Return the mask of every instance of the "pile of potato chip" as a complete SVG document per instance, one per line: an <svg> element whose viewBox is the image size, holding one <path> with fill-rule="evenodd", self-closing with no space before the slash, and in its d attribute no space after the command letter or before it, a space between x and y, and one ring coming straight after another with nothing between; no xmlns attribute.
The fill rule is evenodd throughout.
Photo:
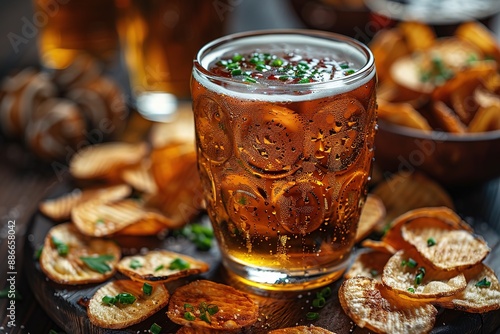
<svg viewBox="0 0 500 334"><path fill-rule="evenodd" d="M431 27L419 22L402 22L396 27L379 32L374 38L370 46L374 54L380 83L378 91L378 114L380 118L392 123L425 131L437 130L460 134L500 130L500 77L498 65L500 61L500 46L492 32L478 22L469 22L461 24L456 30L454 36L437 38Z"/></svg>
<svg viewBox="0 0 500 334"><path fill-rule="evenodd" d="M469 225L462 220L453 210L445 207L426 207L408 211L393 220L390 227L380 241L365 240L362 244L367 247L357 258L345 275L345 279L339 291L339 297L342 307L348 316L360 327L365 327L378 333L427 333L433 328L438 311L435 306L475 313L481 313L500 309L500 284L496 275L483 261L490 251L484 240L474 235Z"/></svg>

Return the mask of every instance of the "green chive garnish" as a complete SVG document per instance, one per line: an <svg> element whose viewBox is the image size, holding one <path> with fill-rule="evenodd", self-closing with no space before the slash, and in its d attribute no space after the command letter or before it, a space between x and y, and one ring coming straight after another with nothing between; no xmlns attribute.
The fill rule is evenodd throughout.
<svg viewBox="0 0 500 334"><path fill-rule="evenodd" d="M143 266L140 261L136 259L132 259L129 265L130 268L135 269L139 268Z"/></svg>
<svg viewBox="0 0 500 334"><path fill-rule="evenodd" d="M489 288L491 286L491 282L486 279L486 277L476 283L475 285L476 287L485 288Z"/></svg>
<svg viewBox="0 0 500 334"><path fill-rule="evenodd" d="M231 75L233 76L237 76L242 74L242 73L241 69L235 69L231 71Z"/></svg>
<svg viewBox="0 0 500 334"><path fill-rule="evenodd" d="M58 255L63 256L63 257L67 255L69 251L69 246L61 240L57 238L54 236L53 235L51 239L54 246L55 246L58 253Z"/></svg>
<svg viewBox="0 0 500 334"><path fill-rule="evenodd" d="M234 62L238 62L242 60L243 58L243 56L242 55L237 53L238 54L236 54L232 57L232 61Z"/></svg>
<svg viewBox="0 0 500 334"><path fill-rule="evenodd" d="M428 247L432 247L432 246L436 245L436 242L434 238L431 237L427 239L427 243Z"/></svg>
<svg viewBox="0 0 500 334"><path fill-rule="evenodd" d="M401 264L403 266L407 266L411 268L416 268L418 264L414 259L410 258L407 260L403 260Z"/></svg>
<svg viewBox="0 0 500 334"><path fill-rule="evenodd" d="M379 273L377 270L373 269L369 271L371 272L370 273L372 277L374 277L378 275Z"/></svg>
<svg viewBox="0 0 500 334"><path fill-rule="evenodd" d="M189 269L190 267L190 263L180 258L175 258L169 265L169 269L172 270L180 270Z"/></svg>
<svg viewBox="0 0 500 334"><path fill-rule="evenodd" d="M116 297L118 302L122 304L132 304L136 301L136 297L129 293L125 292L121 293L119 293Z"/></svg>
<svg viewBox="0 0 500 334"><path fill-rule="evenodd" d="M321 297L322 298L317 298L313 300L312 305L317 308L321 308L325 306L326 302L325 298Z"/></svg>
<svg viewBox="0 0 500 334"><path fill-rule="evenodd" d="M102 299L102 303L106 304L107 305L112 305L116 304L117 300L116 298L108 295L105 295Z"/></svg>
<svg viewBox="0 0 500 334"><path fill-rule="evenodd" d="M344 75L350 75L355 73L355 70L351 69L344 71Z"/></svg>
<svg viewBox="0 0 500 334"><path fill-rule="evenodd" d="M322 289L320 293L322 297L327 298L331 296L332 292L332 291L330 287L326 287Z"/></svg>
<svg viewBox="0 0 500 334"><path fill-rule="evenodd" d="M317 320L319 317L319 313L315 312L310 312L306 313L306 319L309 320Z"/></svg>
<svg viewBox="0 0 500 334"><path fill-rule="evenodd" d="M251 83L256 83L257 81L257 80L251 77L246 77L245 76L244 81Z"/></svg>
<svg viewBox="0 0 500 334"><path fill-rule="evenodd" d="M111 271L111 267L105 262L113 261L114 257L113 255L99 255L101 256L81 257L80 258L81 262L82 261L91 269L102 274L107 273L105 272Z"/></svg>
<svg viewBox="0 0 500 334"><path fill-rule="evenodd" d="M153 270L156 272L161 270L164 269L164 265L162 264L158 266Z"/></svg>
<svg viewBox="0 0 500 334"><path fill-rule="evenodd" d="M410 287L406 290L412 293L415 293L415 289L411 287Z"/></svg>
<svg viewBox="0 0 500 334"><path fill-rule="evenodd" d="M214 304L211 304L207 306L206 309L209 314L212 315L216 314L219 310L218 306Z"/></svg>
<svg viewBox="0 0 500 334"><path fill-rule="evenodd" d="M144 293L144 294L149 296L151 295L153 290L153 286L147 283L144 283L142 289L142 290Z"/></svg>
<svg viewBox="0 0 500 334"><path fill-rule="evenodd" d="M193 321L197 318L195 318L194 314L188 311L187 310L184 314L184 318L189 321Z"/></svg>
<svg viewBox="0 0 500 334"><path fill-rule="evenodd" d="M159 334L161 331L162 327L155 323L153 323L150 328L149 331L150 333L155 334Z"/></svg>

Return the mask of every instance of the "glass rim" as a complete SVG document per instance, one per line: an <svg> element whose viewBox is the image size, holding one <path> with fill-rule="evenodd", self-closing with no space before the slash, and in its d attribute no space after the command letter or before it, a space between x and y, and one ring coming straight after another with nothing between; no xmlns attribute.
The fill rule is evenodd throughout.
<svg viewBox="0 0 500 334"><path fill-rule="evenodd" d="M224 36L214 40L204 45L197 53L193 62L193 74L196 72L212 83L233 90L227 87L239 87L240 92L246 90L250 93L254 94L259 93L268 95L272 90L272 94L309 92L313 89L316 91L333 88L342 85L350 85L358 83L373 74L375 70L375 64L374 57L370 49L363 43L353 38L336 33L309 29L264 29L235 33ZM270 36L273 35L278 36L283 35L309 37L315 38L319 40L331 41L343 43L348 45L365 57L365 63L355 73L345 76L322 82L298 83L286 85L282 84L276 85L263 85L257 88L248 89L248 83L241 82L228 77L220 76L211 72L202 65L202 60L208 55L219 47L234 41L242 40L253 37L264 36Z"/></svg>

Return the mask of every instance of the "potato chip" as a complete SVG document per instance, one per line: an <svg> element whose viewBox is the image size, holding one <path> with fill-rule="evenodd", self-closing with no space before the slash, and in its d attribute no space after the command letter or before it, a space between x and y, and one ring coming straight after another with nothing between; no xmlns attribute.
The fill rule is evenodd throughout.
<svg viewBox="0 0 500 334"><path fill-rule="evenodd" d="M237 329L235 330L226 330L222 331L208 328L195 328L186 326L182 326L176 333L177 334L223 334L221 333L227 334L234 333L238 333L241 331Z"/></svg>
<svg viewBox="0 0 500 334"><path fill-rule="evenodd" d="M102 282L115 274L116 266L121 256L121 248L112 241L88 237L79 233L73 224L67 223L54 226L50 229L45 238L44 247L40 257L40 263L42 271L53 281L62 284L68 284L73 285Z"/></svg>
<svg viewBox="0 0 500 334"><path fill-rule="evenodd" d="M143 283L127 280L116 280L110 282L98 289L94 295L90 300L87 310L88 317L93 324L102 328L121 329L138 323L146 319L167 305L169 300L169 294L166 288L162 284L154 285L153 286L150 296L143 292ZM123 302L118 298L119 294L131 294L136 299L128 300ZM111 301L105 302L106 298Z"/></svg>
<svg viewBox="0 0 500 334"><path fill-rule="evenodd" d="M122 180L138 191L142 192L146 194L155 194L157 191L157 186L153 177L151 169L151 162L149 159L145 159L138 164L124 169L121 175Z"/></svg>
<svg viewBox="0 0 500 334"><path fill-rule="evenodd" d="M487 28L479 22L475 21L471 21L462 24L456 29L455 34L457 37L470 43L477 46L484 54L485 56L494 57L498 63L500 60L500 48L497 42L496 36Z"/></svg>
<svg viewBox="0 0 500 334"><path fill-rule="evenodd" d="M483 107L479 108L479 109L470 123L468 129L469 132L482 132L500 130L500 104L492 105L488 107Z"/></svg>
<svg viewBox="0 0 500 334"><path fill-rule="evenodd" d="M298 326L279 329L269 331L268 334L334 334L334 332L332 332L326 329L319 327L311 325L309 326Z"/></svg>
<svg viewBox="0 0 500 334"><path fill-rule="evenodd" d="M411 52L419 51L423 51L428 49L434 46L436 38L435 32L433 31L431 27L423 23L415 21L403 21L398 25L398 29L402 32L405 40Z"/></svg>
<svg viewBox="0 0 500 334"><path fill-rule="evenodd" d="M444 206L450 208L454 208L453 202L450 196L439 184L418 172L411 173L409 172L400 172L393 174L391 178L380 184L374 189L372 193L381 199L386 209L385 226L397 217L411 210L424 207L437 207Z"/></svg>
<svg viewBox="0 0 500 334"><path fill-rule="evenodd" d="M173 119L167 122L157 122L152 126L149 137L152 144L153 148L160 148L176 143L183 143L195 145L195 132L194 117L190 103L182 105L173 117Z"/></svg>
<svg viewBox="0 0 500 334"><path fill-rule="evenodd" d="M500 106L500 96L495 93L495 89L498 89L498 87L486 88L488 87L479 86L474 90L473 95L474 99L480 107L486 108L492 106ZM500 80L500 75L495 75L495 79L491 80ZM499 83L494 85L500 85L500 81ZM486 86L489 83L485 83Z"/></svg>
<svg viewBox="0 0 500 334"><path fill-rule="evenodd" d="M417 55L413 54L397 59L390 67L390 76L392 80L397 86L400 91L404 96L404 100L411 100L420 98L422 95L429 97L436 86L430 81L422 81L421 76L421 68L420 63L424 60L422 55Z"/></svg>
<svg viewBox="0 0 500 334"><path fill-rule="evenodd" d="M452 297L439 299L436 303L438 305L445 308L449 308L472 313L482 313L500 309L500 285L497 277L492 269L482 263L464 272L467 282L465 290Z"/></svg>
<svg viewBox="0 0 500 334"><path fill-rule="evenodd" d="M406 222L401 227L401 235L404 240L415 247L422 257L426 259L434 268L447 271L462 270L467 269L479 263L489 254L490 250L485 241L466 230L456 230L452 225L445 224L443 220L420 219Z"/></svg>
<svg viewBox="0 0 500 334"><path fill-rule="evenodd" d="M442 101L437 101L432 104L433 115L442 129L447 132L461 134L467 131L466 125L462 122L452 109Z"/></svg>
<svg viewBox="0 0 500 334"><path fill-rule="evenodd" d="M395 124L425 131L431 131L432 129L427 121L413 106L408 103L395 103L385 102L378 98L378 106L377 113L380 118L389 122Z"/></svg>
<svg viewBox="0 0 500 334"><path fill-rule="evenodd" d="M347 272L344 275L345 279L350 278L357 276L362 276L376 279L381 282L382 273L387 262L391 258L392 254L384 252L369 250L371 251L365 251L359 254L358 255Z"/></svg>
<svg viewBox="0 0 500 334"><path fill-rule="evenodd" d="M389 290L382 284L371 278L359 276L345 280L342 284L339 290L339 297L340 303L345 313L359 326L363 328L365 327L378 333L427 333L433 328L437 313L437 309L433 305L416 301L412 301L400 298L397 294Z"/></svg>
<svg viewBox="0 0 500 334"><path fill-rule="evenodd" d="M70 162L70 172L73 177L84 180L95 179L101 179L114 180L119 179L123 168L139 163L147 153L148 149L145 143L132 144L121 142L111 142L109 143L99 144L86 147L75 154Z"/></svg>
<svg viewBox="0 0 500 334"><path fill-rule="evenodd" d="M357 243L358 242L365 238L374 230L376 226L382 222L385 215L385 208L382 201L376 196L371 194L368 194L360 215L358 226L356 231L356 235L355 239Z"/></svg>
<svg viewBox="0 0 500 334"><path fill-rule="evenodd" d="M105 236L112 235L144 219L156 219L167 228L171 221L160 214L152 211L147 211L138 201L131 199L127 199L109 203L103 203L96 201L90 201L80 205L73 209L72 214L72 220L75 224L81 233L91 236Z"/></svg>
<svg viewBox="0 0 500 334"><path fill-rule="evenodd" d="M387 243L383 241L367 239L366 239L362 241L361 246L371 249L371 250L391 255L397 252L397 251L394 247Z"/></svg>
<svg viewBox="0 0 500 334"><path fill-rule="evenodd" d="M374 56L378 76L379 80L384 81L390 79L389 73L390 65L395 62L395 60L404 56L410 53L410 51L406 43L400 30L396 29L392 29L388 30L381 30L375 35L370 44L370 48Z"/></svg>
<svg viewBox="0 0 500 334"><path fill-rule="evenodd" d="M78 205L89 200L101 199L103 202L112 201L124 198L130 195L131 191L130 187L126 185L116 185L114 186L110 186L95 188L80 190L81 189L76 189L57 198L45 200L39 204L39 208L42 213L48 217L56 221L68 220L71 216L71 210Z"/></svg>
<svg viewBox="0 0 500 334"><path fill-rule="evenodd" d="M194 328L208 328L222 330L235 330L252 324L257 321L258 313L258 305L251 299L249 295L230 286L206 280L198 280L178 288L172 296L167 313L168 317L174 322L181 325L190 326Z"/></svg>
<svg viewBox="0 0 500 334"><path fill-rule="evenodd" d="M208 271L209 265L203 261L197 260L189 256L166 250L158 250L156 251L150 251L143 255L137 255L125 257L118 263L118 270L125 275L134 280L140 281L165 282L191 275L199 274Z"/></svg>
<svg viewBox="0 0 500 334"><path fill-rule="evenodd" d="M175 225L167 218L160 214L154 213L146 213L141 219L123 228L116 232L116 235L137 236L152 236L157 235L164 232L168 227Z"/></svg>
<svg viewBox="0 0 500 334"><path fill-rule="evenodd" d="M426 301L431 301L441 297L450 296L455 294L465 289L467 283L463 274L457 271L451 272L447 272L433 269L416 251L412 249L399 251L390 258L383 269L382 281L386 287L400 295L401 297Z"/></svg>
<svg viewBox="0 0 500 334"><path fill-rule="evenodd" d="M402 236L401 228L409 222L413 222L417 225L422 224L435 225L442 226L443 229L456 230L465 230L471 232L472 230L470 226L465 222L452 210L446 207L426 207L422 208L411 210L401 215L392 221L391 226L386 232L382 239L383 242L398 250L403 248L407 248L408 244Z"/></svg>

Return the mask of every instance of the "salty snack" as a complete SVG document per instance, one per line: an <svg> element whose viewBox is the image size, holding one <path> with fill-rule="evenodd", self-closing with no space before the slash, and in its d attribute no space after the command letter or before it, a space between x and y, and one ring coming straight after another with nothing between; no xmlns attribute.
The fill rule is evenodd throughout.
<svg viewBox="0 0 500 334"><path fill-rule="evenodd" d="M86 147L75 154L70 162L70 174L77 179L87 180L92 179L119 180L121 171L125 168L138 163L145 157L148 151L147 145L144 143L131 144L122 142L110 142Z"/></svg>
<svg viewBox="0 0 500 334"><path fill-rule="evenodd" d="M381 283L371 278L359 276L345 280L342 284L339 290L339 298L341 306L348 316L360 327L365 327L378 333L427 333L433 328L436 318L437 310L432 304L416 301L412 301L401 298L395 293L389 290Z"/></svg>
<svg viewBox="0 0 500 334"><path fill-rule="evenodd" d="M167 315L175 323L196 328L208 328L220 330L235 330L252 324L257 321L258 313L258 305L245 293L237 290L230 286L206 280L198 280L177 289L172 296L169 305Z"/></svg>
<svg viewBox="0 0 500 334"><path fill-rule="evenodd" d="M159 213L145 208L139 201L132 199L125 199L113 202L89 201L79 205L72 210L72 220L80 232L86 235L99 237L112 235L120 232L130 234L131 227L135 224L141 224L142 227L133 229L139 235L153 235L172 226L171 220Z"/></svg>
<svg viewBox="0 0 500 334"><path fill-rule="evenodd" d="M183 254L165 250L154 250L142 255L137 255L125 257L118 263L118 270L123 274L127 276L133 280L145 282L165 282L191 275L199 274L208 271L209 267L207 263Z"/></svg>
<svg viewBox="0 0 500 334"><path fill-rule="evenodd" d="M464 274L458 271L444 271L434 268L428 263L413 249L408 249L399 251L390 258L383 269L382 280L383 284L388 288L399 294L402 298L417 299L424 301L433 301L438 298L454 295L465 289L467 283L465 279Z"/></svg>
<svg viewBox="0 0 500 334"><path fill-rule="evenodd" d="M432 267L446 271L461 271L470 268L479 263L489 254L490 249L482 238L475 236L467 230L458 230L447 224L443 224L444 220L433 221L428 219L423 219L419 221L414 220L404 223L401 227L401 235L404 240L415 248L422 257L427 260Z"/></svg>
<svg viewBox="0 0 500 334"><path fill-rule="evenodd" d="M391 178L387 179L376 186L372 193L381 199L386 209L386 216L384 221L385 225L389 224L395 218L411 210L424 207L438 207L443 206L452 209L454 208L453 202L450 196L443 187L423 174L418 172L399 172L391 175Z"/></svg>
<svg viewBox="0 0 500 334"><path fill-rule="evenodd" d="M102 282L114 275L116 270L116 266L121 256L121 248L114 242L109 240L93 238L83 235L77 231L73 224L66 223L52 227L46 236L43 249L40 258L40 265L43 272L52 280L58 283L73 285Z"/></svg>
<svg viewBox="0 0 500 334"><path fill-rule="evenodd" d="M387 262L391 258L392 254L385 252L374 250L366 251L359 254L358 255L347 272L343 275L346 279L358 276L362 276L376 279L381 282L382 273Z"/></svg>
<svg viewBox="0 0 500 334"><path fill-rule="evenodd" d="M99 289L90 300L87 310L88 317L93 324L102 328L121 329L138 323L146 319L167 305L169 298L169 294L166 288L161 284L147 286L143 283L129 280L116 280L108 283Z"/></svg>
<svg viewBox="0 0 500 334"><path fill-rule="evenodd" d="M122 171L121 176L124 182L128 184L136 190L141 192L145 194L154 194L158 192L158 187L156 183L152 174L151 167L151 162L149 158L144 158L139 164L131 166L126 168Z"/></svg>
<svg viewBox="0 0 500 334"><path fill-rule="evenodd" d="M359 219L358 226L356 233L356 237L355 239L357 243L365 238L374 230L376 226L382 222L385 215L385 208L383 203L376 195L368 194Z"/></svg>
<svg viewBox="0 0 500 334"><path fill-rule="evenodd" d="M491 268L490 268L482 263L464 272L467 282L466 288L461 292L451 297L437 300L436 304L445 308L450 308L472 313L482 313L500 309L500 284L497 277Z"/></svg>
<svg viewBox="0 0 500 334"><path fill-rule="evenodd" d="M48 217L56 221L68 220L71 216L71 210L78 205L91 200L102 200L102 202L115 201L129 196L131 192L131 188L123 184L118 185L106 186L83 189L74 189L73 191L64 194L59 197L42 201L39 205L39 210Z"/></svg>
<svg viewBox="0 0 500 334"><path fill-rule="evenodd" d="M298 326L279 329L274 330L267 332L270 334L334 334L334 333L326 329L319 327L311 325L309 326Z"/></svg>

